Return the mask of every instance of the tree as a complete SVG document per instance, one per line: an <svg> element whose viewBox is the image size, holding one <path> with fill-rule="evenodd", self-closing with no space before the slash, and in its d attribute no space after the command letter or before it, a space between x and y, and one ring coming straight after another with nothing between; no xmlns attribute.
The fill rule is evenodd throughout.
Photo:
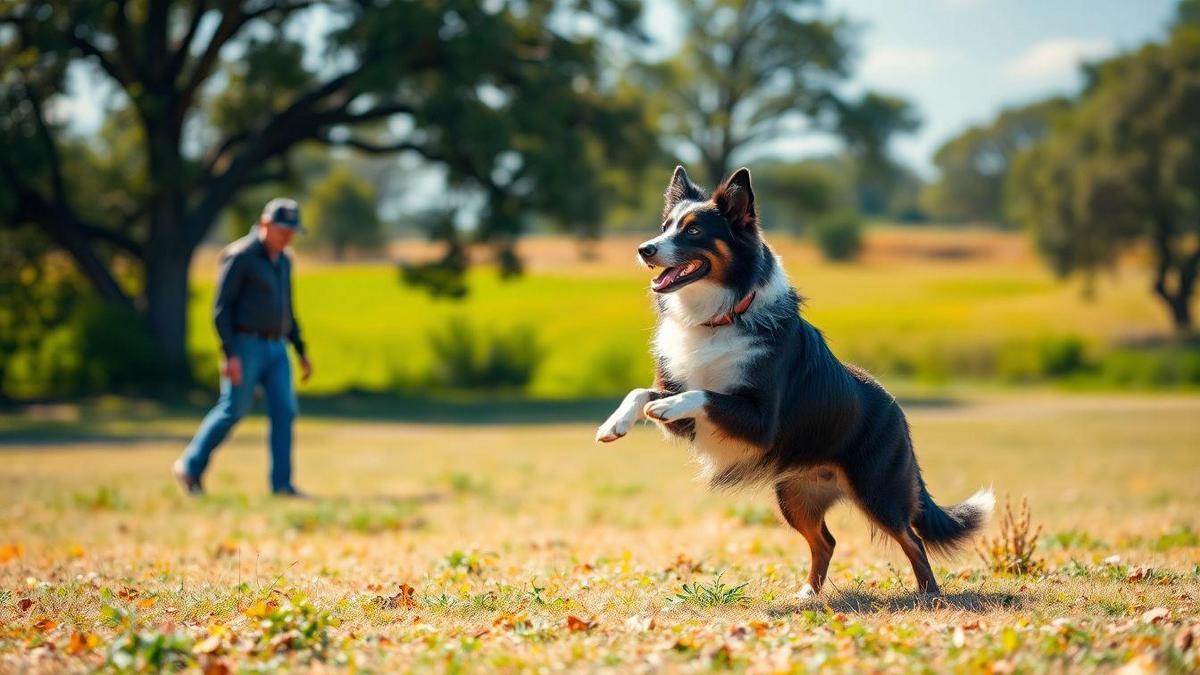
<svg viewBox="0 0 1200 675"><path fill-rule="evenodd" d="M1043 138L1049 130L1054 119L1070 106L1065 98L1054 98L1028 105L1004 110L989 124L972 127L946 142L935 152L934 161L939 173L938 181L927 189L922 201L933 217L943 221L1004 223L1004 184L1014 157Z"/></svg>
<svg viewBox="0 0 1200 675"><path fill-rule="evenodd" d="M186 380L186 308L189 260L222 212L250 187L287 179L292 151L305 141L353 148L366 153L414 153L445 169L454 185L479 192L486 207L476 236L509 251L528 214L536 212L570 229L595 228L618 193L602 180L596 167L636 166L649 139L640 128L642 113L632 101L609 96L601 80L600 40L607 31L635 37L636 0L575 3L571 0L535 0L515 6L478 0L439 2L322 0L0 0L0 191L0 222L7 227L35 227L71 258L98 295L109 303L135 309L143 316L163 361L163 372ZM69 71L92 75L113 93L101 103L105 133L81 139L61 113L70 85ZM303 16L327 25L321 57L312 60L298 23ZM553 20L566 12L580 21Z"/></svg>
<svg viewBox="0 0 1200 675"><path fill-rule="evenodd" d="M868 93L859 102L840 95L837 90L850 74L851 35L849 27L843 20L823 18L816 13L817 0L680 0L686 38L678 54L666 62L643 70L649 86L662 93L661 125L667 143L699 157L709 183L724 179L736 159L740 164L790 138L813 132L841 132L853 146L862 141L875 143L881 150L892 133L911 129L911 112L897 100Z"/></svg>
<svg viewBox="0 0 1200 675"><path fill-rule="evenodd" d="M330 247L336 259L343 259L346 248L378 249L385 241L381 222L377 214L377 200L373 187L343 164L336 167L313 187L306 205L308 213L305 219L312 234L307 235L315 243Z"/></svg>
<svg viewBox="0 0 1200 675"><path fill-rule="evenodd" d="M1008 187L1010 211L1015 219L1034 230L1039 247L1058 274L1082 273L1089 276L1115 263L1126 250L1146 248L1153 263L1153 291L1168 308L1175 328L1183 334L1193 325L1190 305L1200 264L1200 64L1200 29L1181 25L1165 44L1152 44L1095 66L1092 84L1074 109L1059 122L1045 139L1018 158Z"/></svg>

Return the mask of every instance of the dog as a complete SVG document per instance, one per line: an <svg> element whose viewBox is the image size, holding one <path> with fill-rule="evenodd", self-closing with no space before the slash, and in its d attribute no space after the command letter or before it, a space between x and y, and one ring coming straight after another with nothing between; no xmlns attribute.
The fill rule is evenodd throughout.
<svg viewBox="0 0 1200 675"><path fill-rule="evenodd" d="M633 389L595 434L599 442L612 442L626 435L636 422L650 419L670 435L688 440L706 478L713 489L770 483L783 519L807 540L813 560L799 597L811 597L821 590L836 543L823 518L833 503L847 497L864 512L873 528L898 542L913 568L920 593L940 593L926 550L948 552L965 543L985 524L995 503L991 489L983 490L956 506L941 508L928 492L915 455L906 418L895 398L863 369L838 361L817 329L800 315L801 298L791 286L780 259L762 237L749 170L742 167L709 194L693 183L682 166L676 168L665 193L661 234L639 245L636 258L649 269L664 268L650 285L658 319L652 346L657 365L653 387Z"/></svg>

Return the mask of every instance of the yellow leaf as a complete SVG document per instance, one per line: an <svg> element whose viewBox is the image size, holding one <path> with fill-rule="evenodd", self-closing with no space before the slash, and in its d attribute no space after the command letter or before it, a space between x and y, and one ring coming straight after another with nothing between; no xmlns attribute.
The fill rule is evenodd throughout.
<svg viewBox="0 0 1200 675"><path fill-rule="evenodd" d="M13 560L22 556L24 551L22 544L12 543L0 545L0 562L6 562Z"/></svg>
<svg viewBox="0 0 1200 675"><path fill-rule="evenodd" d="M85 556L85 550L78 544L72 544L68 550L69 557L74 558L81 558Z"/></svg>
<svg viewBox="0 0 1200 675"><path fill-rule="evenodd" d="M138 601L137 606L140 608L144 609L152 607L156 602L157 599L156 596L150 596Z"/></svg>
<svg viewBox="0 0 1200 675"><path fill-rule="evenodd" d="M97 645L99 641L97 637L93 635L86 635L78 631L73 631L70 637L68 645L66 649L66 653L73 656L84 652L89 651Z"/></svg>
<svg viewBox="0 0 1200 675"><path fill-rule="evenodd" d="M269 613L265 603L262 601L257 601L242 612L247 616L253 618L264 618Z"/></svg>

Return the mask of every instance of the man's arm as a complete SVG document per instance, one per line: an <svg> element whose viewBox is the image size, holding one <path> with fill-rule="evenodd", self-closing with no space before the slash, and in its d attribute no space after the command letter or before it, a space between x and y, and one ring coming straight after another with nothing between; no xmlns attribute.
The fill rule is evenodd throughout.
<svg viewBox="0 0 1200 675"><path fill-rule="evenodd" d="M305 345L302 338L299 323L294 309L293 296L294 289L291 279L291 265L289 260L288 271L287 288L288 312L291 320L287 338L292 344L298 355L301 368L301 381L306 382L310 378L312 370L311 364L307 358Z"/></svg>
<svg viewBox="0 0 1200 675"><path fill-rule="evenodd" d="M237 355L232 352L236 332L235 317L236 301L244 279L244 264L239 255L229 254L222 258L219 270L214 305L214 322L225 358Z"/></svg>

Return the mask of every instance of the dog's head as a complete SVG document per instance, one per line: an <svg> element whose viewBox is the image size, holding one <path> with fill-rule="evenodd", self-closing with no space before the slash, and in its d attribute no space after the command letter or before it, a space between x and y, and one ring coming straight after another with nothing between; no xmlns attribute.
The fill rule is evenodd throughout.
<svg viewBox="0 0 1200 675"><path fill-rule="evenodd" d="M651 290L660 294L672 293L691 284L703 281L740 293L748 291L755 283L763 248L754 202L749 169L741 168L708 195L691 181L683 167L678 166L664 195L665 203L660 235L641 244L638 249L639 261L651 269L665 268L651 283Z"/></svg>

